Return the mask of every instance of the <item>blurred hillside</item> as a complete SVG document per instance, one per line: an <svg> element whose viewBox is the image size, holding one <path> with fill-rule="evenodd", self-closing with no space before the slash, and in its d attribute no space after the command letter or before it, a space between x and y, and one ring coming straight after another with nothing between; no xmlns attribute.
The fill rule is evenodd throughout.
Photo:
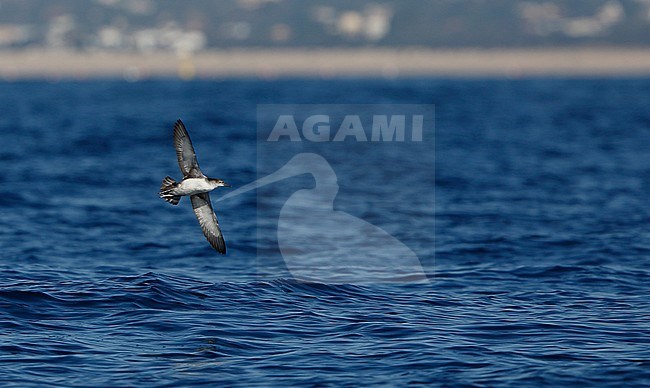
<svg viewBox="0 0 650 388"><path fill-rule="evenodd" d="M490 0L225 0L216 1L180 0L0 0L0 49L47 48L92 51L149 52L163 51L193 52L209 49L240 47L336 48L351 47L494 48L602 46L632 47L650 46L650 0L548 0L544 1Z"/></svg>

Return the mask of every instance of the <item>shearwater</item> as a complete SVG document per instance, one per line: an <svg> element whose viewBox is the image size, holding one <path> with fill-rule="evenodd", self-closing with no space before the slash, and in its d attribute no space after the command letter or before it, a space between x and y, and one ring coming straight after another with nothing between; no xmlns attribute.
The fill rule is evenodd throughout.
<svg viewBox="0 0 650 388"><path fill-rule="evenodd" d="M226 254L226 245L216 216L211 204L209 192L219 187L231 187L221 179L210 178L203 174L199 167L191 140L183 123L179 118L174 125L174 144L180 169L183 175L182 181L178 182L168 176L163 179L159 194L162 199L174 205L178 204L182 196L189 196L196 216L203 232L211 246L222 254Z"/></svg>

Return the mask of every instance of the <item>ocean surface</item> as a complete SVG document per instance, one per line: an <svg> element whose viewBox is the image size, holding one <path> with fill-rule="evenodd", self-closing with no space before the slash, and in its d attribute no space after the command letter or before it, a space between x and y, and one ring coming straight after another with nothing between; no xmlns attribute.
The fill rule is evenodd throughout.
<svg viewBox="0 0 650 388"><path fill-rule="evenodd" d="M650 385L650 79L538 79L478 79L146 81L131 83L122 81L0 82L0 385L5 386L398 386L412 384L449 386ZM282 147L261 149L257 129L259 104L332 104L435 105L435 131L427 130L420 144L349 144L345 149L324 144L327 162L334 167L351 160L354 167L335 168L339 187L333 209L379 227L417 255L425 281L354 282L303 280L284 262L275 225L264 214L279 214L291 191L315 186L308 176L295 177L248 194L217 202L225 188L211 194L228 246L228 255L221 256L209 247L185 198L177 208L157 198L162 177L180 178L172 141L172 124L180 117L186 122L204 172L227 181L235 190L274 170L270 165L288 158ZM321 264L359 258L364 254L342 248L320 255ZM319 232L315 244L332 240L335 231L312 223L296 226L296 230ZM303 142L312 152L320 145Z"/></svg>

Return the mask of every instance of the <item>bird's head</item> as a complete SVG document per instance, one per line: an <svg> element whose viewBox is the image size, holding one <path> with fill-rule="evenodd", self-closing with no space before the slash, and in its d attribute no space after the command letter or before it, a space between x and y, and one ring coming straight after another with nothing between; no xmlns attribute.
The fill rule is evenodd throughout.
<svg viewBox="0 0 650 388"><path fill-rule="evenodd" d="M216 188L217 187L230 187L230 184L228 184L222 180L221 179L213 178L209 178L209 182Z"/></svg>

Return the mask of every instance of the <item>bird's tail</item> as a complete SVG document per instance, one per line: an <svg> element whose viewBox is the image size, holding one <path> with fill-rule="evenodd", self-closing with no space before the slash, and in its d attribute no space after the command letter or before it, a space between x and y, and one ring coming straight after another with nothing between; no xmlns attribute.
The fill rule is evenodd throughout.
<svg viewBox="0 0 650 388"><path fill-rule="evenodd" d="M159 193L159 197L170 203L174 205L178 204L182 196L174 195L171 191L176 187L177 183L174 179L168 176L163 179Z"/></svg>

